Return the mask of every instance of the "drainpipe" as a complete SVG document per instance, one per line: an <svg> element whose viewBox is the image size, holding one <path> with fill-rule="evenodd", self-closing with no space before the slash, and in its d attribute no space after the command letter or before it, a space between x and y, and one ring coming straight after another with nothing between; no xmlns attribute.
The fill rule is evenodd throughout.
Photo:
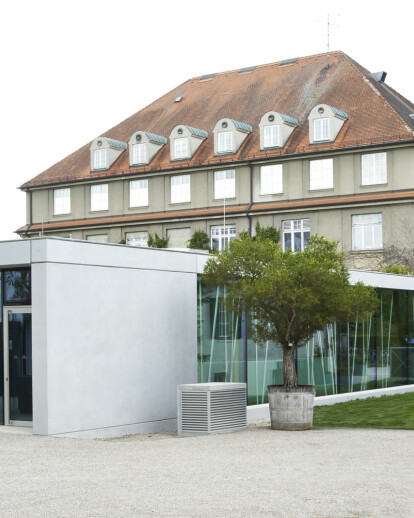
<svg viewBox="0 0 414 518"><path fill-rule="evenodd" d="M250 202L246 210L246 218L247 216L249 222L248 233L249 237L253 236L252 235L252 225L251 216L249 212L253 204L253 166L251 162L248 162L249 167L250 171Z"/></svg>

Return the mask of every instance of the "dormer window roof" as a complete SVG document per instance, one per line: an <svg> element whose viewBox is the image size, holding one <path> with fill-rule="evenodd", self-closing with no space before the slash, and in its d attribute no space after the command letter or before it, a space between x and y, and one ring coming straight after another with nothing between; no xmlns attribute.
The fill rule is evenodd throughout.
<svg viewBox="0 0 414 518"><path fill-rule="evenodd" d="M92 143L90 149L91 171L105 170L109 169L127 147L127 143L107 137L97 137Z"/></svg>
<svg viewBox="0 0 414 518"><path fill-rule="evenodd" d="M252 126L250 125L233 119L223 118L217 122L213 131L214 133L214 150L216 155L236 153L245 139L252 131Z"/></svg>
<svg viewBox="0 0 414 518"><path fill-rule="evenodd" d="M131 137L128 144L129 146L129 158L130 166L143 165L148 165L154 157L167 142L167 138L159 135L143 131L136 131Z"/></svg>
<svg viewBox="0 0 414 518"><path fill-rule="evenodd" d="M263 115L259 124L260 132L260 149L265 150L273 148L283 148L294 130L298 125L297 119L288 115L273 111L270 111Z"/></svg>
<svg viewBox="0 0 414 518"><path fill-rule="evenodd" d="M191 159L199 147L208 136L207 131L190 126L184 125L179 125L173 129L170 135L170 147L171 159L172 161L179 160L186 160Z"/></svg>
<svg viewBox="0 0 414 518"><path fill-rule="evenodd" d="M348 114L342 110L325 104L319 104L312 109L308 118L309 122L309 142L312 144L316 144L320 142L334 142L343 125L348 118Z"/></svg>

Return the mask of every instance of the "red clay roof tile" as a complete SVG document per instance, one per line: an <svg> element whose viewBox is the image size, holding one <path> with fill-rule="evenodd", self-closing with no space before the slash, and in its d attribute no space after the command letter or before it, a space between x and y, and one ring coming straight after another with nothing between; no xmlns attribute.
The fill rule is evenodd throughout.
<svg viewBox="0 0 414 518"><path fill-rule="evenodd" d="M239 74L237 70L217 74L210 81L192 78L102 135L127 142L135 131L141 130L168 137L175 126L183 124L207 130L209 135L191 160L172 163L170 159L170 147L168 142L147 167L129 168L128 150L124 151L109 171L90 173L90 143L21 186L25 188L60 182L90 179L139 172L157 171L206 164L215 164L266 157L268 153L259 150L259 121L267 111L274 110L296 118L300 122L280 154L294 154L372 144L413 140L414 120L410 119L409 113L414 113L414 105L389 87L381 84L369 77L369 72L342 52L331 53L299 58L295 64L283 67L279 63L257 66L251 73ZM315 146L309 145L308 124L307 118L312 108L319 103L324 103L345 111L349 117L334 143ZM218 120L224 117L235 119L253 126L253 130L237 153L228 157L214 158L213 129ZM173 100L179 96L183 98L178 104Z"/></svg>

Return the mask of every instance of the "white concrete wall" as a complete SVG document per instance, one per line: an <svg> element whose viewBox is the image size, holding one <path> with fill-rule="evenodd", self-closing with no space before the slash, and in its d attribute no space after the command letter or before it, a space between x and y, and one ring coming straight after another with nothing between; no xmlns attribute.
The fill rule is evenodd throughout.
<svg viewBox="0 0 414 518"><path fill-rule="evenodd" d="M197 382L197 254L80 242L58 239L39 239L32 241L33 373L33 394L34 406L33 429L36 434L59 434L80 437L115 436L125 434L176 428L176 388L178 384Z"/></svg>

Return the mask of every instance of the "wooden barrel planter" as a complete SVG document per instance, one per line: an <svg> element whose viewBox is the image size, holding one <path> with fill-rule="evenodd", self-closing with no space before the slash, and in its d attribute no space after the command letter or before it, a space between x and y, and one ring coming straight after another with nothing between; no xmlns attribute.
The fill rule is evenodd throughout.
<svg viewBox="0 0 414 518"><path fill-rule="evenodd" d="M286 387L279 385L269 385L268 390L269 406L271 422L271 428L277 430L304 430L312 428L315 387L308 385L304 385L296 387Z"/></svg>

